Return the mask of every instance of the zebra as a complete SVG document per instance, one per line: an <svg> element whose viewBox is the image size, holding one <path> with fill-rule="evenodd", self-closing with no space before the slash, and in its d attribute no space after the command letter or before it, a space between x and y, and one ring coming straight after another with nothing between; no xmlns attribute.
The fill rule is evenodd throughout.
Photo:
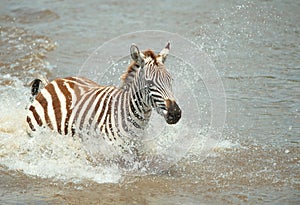
<svg viewBox="0 0 300 205"><path fill-rule="evenodd" d="M26 120L28 127L28 133L36 131L40 127L48 127L62 135L74 135L77 133L88 131L85 133L100 135L108 142L121 148L123 151L133 153L134 148L129 139L137 133L132 130L142 130L146 128L150 118L152 110L156 110L158 114L164 117L165 121L169 124L175 124L181 119L181 110L175 100L172 89L172 77L164 65L170 49L170 43L169 41L159 54L155 54L152 50L140 51L136 44L132 44L130 48L130 53L132 60L126 71L121 77L121 84L119 87L113 86L101 86L89 79L82 77L73 77L59 78L47 83L42 90L38 90L42 80L36 79L32 84L32 94L34 97L33 101L28 107L28 112Z"/></svg>

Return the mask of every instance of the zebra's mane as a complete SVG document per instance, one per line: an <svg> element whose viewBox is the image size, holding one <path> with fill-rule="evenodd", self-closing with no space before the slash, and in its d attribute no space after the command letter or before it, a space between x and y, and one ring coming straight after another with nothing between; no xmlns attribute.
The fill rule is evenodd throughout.
<svg viewBox="0 0 300 205"><path fill-rule="evenodd" d="M127 85L129 85L133 80L136 73L140 67L134 60L128 67L126 72L121 76L122 83L121 88L127 88L126 84ZM157 64L156 57L157 57L153 51L149 49L149 50L144 51L143 54L145 55L145 59L146 58L150 57L154 62L154 64Z"/></svg>

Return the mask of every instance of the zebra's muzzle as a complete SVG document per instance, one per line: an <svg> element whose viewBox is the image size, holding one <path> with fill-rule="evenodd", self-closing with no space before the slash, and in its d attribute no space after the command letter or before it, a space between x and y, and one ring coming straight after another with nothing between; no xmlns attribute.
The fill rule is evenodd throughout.
<svg viewBox="0 0 300 205"><path fill-rule="evenodd" d="M165 119L168 124L175 124L180 120L181 116L181 110L175 101L169 100L170 99L166 100L166 103L167 111L165 115Z"/></svg>

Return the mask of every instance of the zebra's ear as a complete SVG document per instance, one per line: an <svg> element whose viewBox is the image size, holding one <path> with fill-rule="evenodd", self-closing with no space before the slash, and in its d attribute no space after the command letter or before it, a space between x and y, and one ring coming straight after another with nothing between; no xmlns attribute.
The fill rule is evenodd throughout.
<svg viewBox="0 0 300 205"><path fill-rule="evenodd" d="M168 42L164 49L162 49L158 56L158 60L159 60L163 63L164 63L169 53L170 47L170 42Z"/></svg>
<svg viewBox="0 0 300 205"><path fill-rule="evenodd" d="M143 55L139 50L139 49L136 44L132 44L130 50L131 57L138 65L143 67L144 59L142 55Z"/></svg>

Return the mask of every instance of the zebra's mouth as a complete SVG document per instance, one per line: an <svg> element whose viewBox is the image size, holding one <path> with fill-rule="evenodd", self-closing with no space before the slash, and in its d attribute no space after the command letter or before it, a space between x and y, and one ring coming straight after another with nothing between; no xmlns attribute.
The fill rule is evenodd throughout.
<svg viewBox="0 0 300 205"><path fill-rule="evenodd" d="M181 116L181 111L174 113L167 113L167 115L165 115L166 122L169 124L175 124L180 120Z"/></svg>
<svg viewBox="0 0 300 205"><path fill-rule="evenodd" d="M166 101L167 109L168 110L163 112L165 119L168 124L175 124L180 120L181 116L181 110L175 101L167 100Z"/></svg>

